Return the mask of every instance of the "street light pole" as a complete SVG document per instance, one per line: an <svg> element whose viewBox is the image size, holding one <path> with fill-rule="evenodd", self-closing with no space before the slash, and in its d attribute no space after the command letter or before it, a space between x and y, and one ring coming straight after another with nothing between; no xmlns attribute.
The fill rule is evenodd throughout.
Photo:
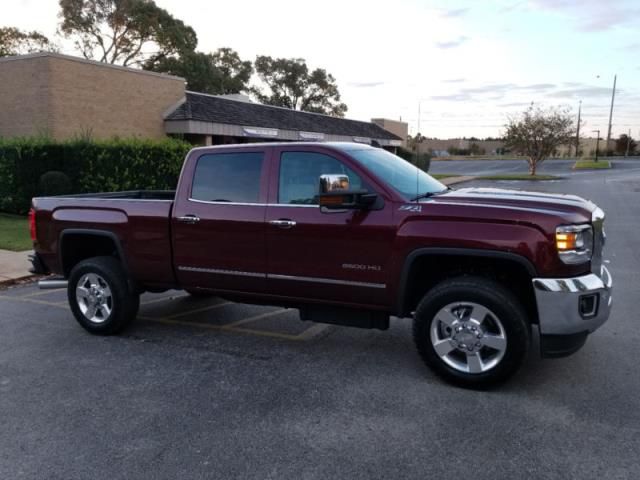
<svg viewBox="0 0 640 480"><path fill-rule="evenodd" d="M606 146L607 152L607 156L610 149L610 145L612 125L612 116L614 104L615 95L616 87L617 75L618 74L614 75L614 81L613 85L611 101L610 110L607 139Z"/></svg>
<svg viewBox="0 0 640 480"><path fill-rule="evenodd" d="M578 118L577 122L576 143L575 147L576 149L576 158L577 160L579 156L580 136L580 132L581 112L581 105L582 101L580 99L579 105Z"/></svg>
<svg viewBox="0 0 640 480"><path fill-rule="evenodd" d="M595 155L595 161L597 164L598 160L599 142L600 138L600 130L594 130L592 131L597 133L597 139Z"/></svg>

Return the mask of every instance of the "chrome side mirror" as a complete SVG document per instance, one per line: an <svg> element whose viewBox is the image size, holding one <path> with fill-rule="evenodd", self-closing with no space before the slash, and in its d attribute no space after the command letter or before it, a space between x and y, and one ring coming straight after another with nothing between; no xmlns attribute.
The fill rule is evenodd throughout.
<svg viewBox="0 0 640 480"><path fill-rule="evenodd" d="M319 193L322 194L334 192L342 192L350 190L350 185L349 176L342 174L324 174L320 176L320 184Z"/></svg>

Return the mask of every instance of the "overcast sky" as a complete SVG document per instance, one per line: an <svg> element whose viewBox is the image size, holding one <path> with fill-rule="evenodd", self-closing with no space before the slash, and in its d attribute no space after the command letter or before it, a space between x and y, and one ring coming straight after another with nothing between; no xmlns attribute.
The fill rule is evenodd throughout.
<svg viewBox="0 0 640 480"><path fill-rule="evenodd" d="M319 0L314 2L295 0L216 1L212 0L155 0L158 4L193 27L198 34L200 51L208 51L225 46L234 48L244 58L253 60L257 54L305 58L310 67L323 67L336 77L350 118L368 120L374 116L406 120L412 133L417 129L419 102L421 106L421 132L428 137L480 136L499 136L508 115L522 111L532 101L546 106L569 105L577 115L578 101L582 100L586 134L599 128L605 136L614 73L618 76L613 132L616 136L631 129L634 137L640 136L640 3L636 0L528 0L438 1L397 0L376 1ZM58 0L18 0L3 6L0 24L39 30L52 37L56 31ZM67 48L64 53L75 53Z"/></svg>

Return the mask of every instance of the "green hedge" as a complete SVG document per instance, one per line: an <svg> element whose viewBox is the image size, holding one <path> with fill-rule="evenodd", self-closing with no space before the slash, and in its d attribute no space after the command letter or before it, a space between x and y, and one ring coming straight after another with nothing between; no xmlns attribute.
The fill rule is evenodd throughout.
<svg viewBox="0 0 640 480"><path fill-rule="evenodd" d="M175 189L184 157L192 146L186 142L170 139L157 141L130 139L102 141L75 140L59 142L48 139L21 138L0 140L0 210L20 214L26 213L30 206L31 198L42 194L43 184L40 180L45 173L54 171L68 175L73 193L145 189Z"/></svg>

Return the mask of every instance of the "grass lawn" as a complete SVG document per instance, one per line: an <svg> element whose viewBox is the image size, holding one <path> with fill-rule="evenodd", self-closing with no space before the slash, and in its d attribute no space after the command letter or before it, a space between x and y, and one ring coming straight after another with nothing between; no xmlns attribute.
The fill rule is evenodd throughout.
<svg viewBox="0 0 640 480"><path fill-rule="evenodd" d="M435 174L428 174L431 176L436 179L441 179L453 177L458 176L460 175L452 174L445 173L437 174L433 173Z"/></svg>
<svg viewBox="0 0 640 480"><path fill-rule="evenodd" d="M0 213L0 249L16 251L22 251L32 249L32 243L29 232L28 221L26 217L24 217Z"/></svg>
<svg viewBox="0 0 640 480"><path fill-rule="evenodd" d="M577 161L572 169L607 169L611 168L611 163L606 160L600 160L597 162L589 160L584 161Z"/></svg>
<svg viewBox="0 0 640 480"><path fill-rule="evenodd" d="M503 180L526 181L538 181L555 180L563 178L561 177L550 175L537 175L533 176L528 174L504 174L502 175L493 175L479 176L475 177L476 179L489 180Z"/></svg>

